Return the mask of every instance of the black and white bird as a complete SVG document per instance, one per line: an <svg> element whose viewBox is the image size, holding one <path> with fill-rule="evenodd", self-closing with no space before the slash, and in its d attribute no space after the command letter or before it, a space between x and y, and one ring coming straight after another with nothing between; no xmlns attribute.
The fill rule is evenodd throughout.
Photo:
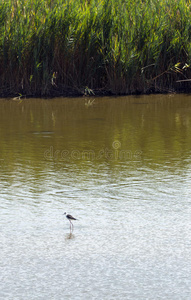
<svg viewBox="0 0 191 300"><path fill-rule="evenodd" d="M70 224L70 231L72 229L73 231L74 224L73 226L72 220L79 220L75 218L71 215L70 214L66 214L66 212L63 214L67 216L65 217L69 220Z"/></svg>

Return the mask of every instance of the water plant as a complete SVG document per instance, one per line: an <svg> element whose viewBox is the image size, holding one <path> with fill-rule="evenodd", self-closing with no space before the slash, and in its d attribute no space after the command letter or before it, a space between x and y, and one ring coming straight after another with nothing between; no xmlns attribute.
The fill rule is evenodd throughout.
<svg viewBox="0 0 191 300"><path fill-rule="evenodd" d="M30 96L73 95L83 95L85 91L94 94L106 93L119 94L124 94L154 92L161 92L175 90L183 87L179 80L191 78L191 25L190 21L191 11L191 0L137 0L133 1L123 0L0 0L0 95L3 96L20 94Z"/></svg>

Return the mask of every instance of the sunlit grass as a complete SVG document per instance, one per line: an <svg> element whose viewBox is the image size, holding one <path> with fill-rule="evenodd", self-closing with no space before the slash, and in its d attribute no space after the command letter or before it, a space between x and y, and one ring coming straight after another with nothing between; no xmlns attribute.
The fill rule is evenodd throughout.
<svg viewBox="0 0 191 300"><path fill-rule="evenodd" d="M137 0L133 1L121 0L21 0L0 0L0 95L20 94L25 95L44 95L83 94L87 91L93 91L92 94L110 92L116 94L127 94L139 92L143 93L153 91L168 91L177 88L176 80L190 78L191 52L191 1L181 0Z"/></svg>

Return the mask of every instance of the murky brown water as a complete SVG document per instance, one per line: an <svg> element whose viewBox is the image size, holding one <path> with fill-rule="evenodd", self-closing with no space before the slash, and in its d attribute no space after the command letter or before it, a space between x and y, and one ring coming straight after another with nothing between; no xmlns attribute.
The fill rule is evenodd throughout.
<svg viewBox="0 0 191 300"><path fill-rule="evenodd" d="M158 299L189 300L191 296L191 195L191 95L151 95L141 97L57 99L50 100L30 99L21 101L7 100L0 100L0 242L0 299L18 300L25 299L108 299L149 300ZM69 223L63 214L66 210L78 219L71 234Z"/></svg>

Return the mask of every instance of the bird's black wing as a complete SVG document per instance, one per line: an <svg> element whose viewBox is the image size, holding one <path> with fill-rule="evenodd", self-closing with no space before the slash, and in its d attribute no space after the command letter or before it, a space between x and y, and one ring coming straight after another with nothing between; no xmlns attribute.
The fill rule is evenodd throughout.
<svg viewBox="0 0 191 300"><path fill-rule="evenodd" d="M74 220L78 220L75 218L69 214L68 213L66 217L69 219Z"/></svg>

